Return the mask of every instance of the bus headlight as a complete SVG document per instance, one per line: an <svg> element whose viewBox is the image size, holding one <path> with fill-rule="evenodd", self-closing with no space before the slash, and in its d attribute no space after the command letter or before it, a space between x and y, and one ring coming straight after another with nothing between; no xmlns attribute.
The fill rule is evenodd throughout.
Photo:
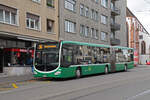
<svg viewBox="0 0 150 100"><path fill-rule="evenodd" d="M34 72L33 72L35 76L37 73L35 70Z"/></svg>
<svg viewBox="0 0 150 100"><path fill-rule="evenodd" d="M61 73L61 71L57 71L54 75L60 75Z"/></svg>

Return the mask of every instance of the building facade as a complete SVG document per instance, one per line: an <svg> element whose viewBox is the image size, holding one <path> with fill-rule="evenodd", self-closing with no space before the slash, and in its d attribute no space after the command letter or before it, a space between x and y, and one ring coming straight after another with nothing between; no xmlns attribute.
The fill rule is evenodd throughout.
<svg viewBox="0 0 150 100"><path fill-rule="evenodd" d="M150 61L150 46L149 39L150 41L150 36L149 34L141 23L133 13L127 8L127 20L126 18L127 22L128 38L128 46L132 48L134 48L134 53L135 59L134 57L135 64L146 64L146 62Z"/></svg>
<svg viewBox="0 0 150 100"><path fill-rule="evenodd" d="M33 55L33 51L32 48L35 42L51 41L55 41L58 40L58 0L47 0L12 0L14 1L6 0L1 0L0 3L0 73L2 73L10 75L21 75L25 73L27 73L31 71L31 67L27 67L32 65L31 64Z"/></svg>
<svg viewBox="0 0 150 100"><path fill-rule="evenodd" d="M60 34L59 39L62 40L69 40L74 41L87 42L100 44L115 45L127 46L127 41L126 29L126 0L79 0L60 0L59 3L59 28Z"/></svg>
<svg viewBox="0 0 150 100"><path fill-rule="evenodd" d="M126 23L126 4L127 6L126 0L13 0L13 2L9 0L1 0L0 3L0 62L0 73L5 73L9 75L21 75L30 72L31 70L31 63L33 59L33 50L32 48L35 42L56 41L60 40L77 41L83 42L100 44L113 45L127 46Z"/></svg>
<svg viewBox="0 0 150 100"><path fill-rule="evenodd" d="M139 58L139 64L147 64L145 63L150 62L150 41L149 43L150 38L150 34L146 34L145 31L141 31L139 34L139 38L140 36L139 41L140 45L139 46L140 50L139 48L140 57L139 55L140 60Z"/></svg>

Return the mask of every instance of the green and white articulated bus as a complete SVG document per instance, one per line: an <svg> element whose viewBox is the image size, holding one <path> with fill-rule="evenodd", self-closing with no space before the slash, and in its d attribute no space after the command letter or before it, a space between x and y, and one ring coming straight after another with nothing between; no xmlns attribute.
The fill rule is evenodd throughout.
<svg viewBox="0 0 150 100"><path fill-rule="evenodd" d="M65 78L76 77L78 78L82 76L95 74L102 73L109 74L107 73L121 71L126 71L134 67L133 54L134 49L130 48L117 46L113 46L98 44L85 43L72 41L61 41L59 42L53 42L41 43L36 45L34 61L33 67L34 65L34 77L38 77L40 78L44 77L59 78Z"/></svg>

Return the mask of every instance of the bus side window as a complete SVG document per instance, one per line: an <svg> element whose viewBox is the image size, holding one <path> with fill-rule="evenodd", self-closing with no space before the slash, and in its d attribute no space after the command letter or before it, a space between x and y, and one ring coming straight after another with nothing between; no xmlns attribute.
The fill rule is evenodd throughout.
<svg viewBox="0 0 150 100"><path fill-rule="evenodd" d="M79 63L78 54L79 50L79 46L74 46L73 49L73 62L74 64L78 64Z"/></svg>
<svg viewBox="0 0 150 100"><path fill-rule="evenodd" d="M62 62L65 68L66 67L67 67L73 63L73 53L72 49L64 48L63 47L62 58Z"/></svg>

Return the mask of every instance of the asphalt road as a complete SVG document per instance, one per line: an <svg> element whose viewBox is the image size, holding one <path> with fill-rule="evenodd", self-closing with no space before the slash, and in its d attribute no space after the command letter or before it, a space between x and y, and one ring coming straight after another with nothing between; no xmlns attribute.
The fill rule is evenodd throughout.
<svg viewBox="0 0 150 100"><path fill-rule="evenodd" d="M50 79L44 80L32 80L20 83L15 84L19 87L16 89L12 88L8 89L8 87L2 91L0 91L0 100L150 100L150 66L143 66L136 68L132 69L127 72L121 72L105 75L98 75L90 76L78 79L60 80L48 80Z"/></svg>

